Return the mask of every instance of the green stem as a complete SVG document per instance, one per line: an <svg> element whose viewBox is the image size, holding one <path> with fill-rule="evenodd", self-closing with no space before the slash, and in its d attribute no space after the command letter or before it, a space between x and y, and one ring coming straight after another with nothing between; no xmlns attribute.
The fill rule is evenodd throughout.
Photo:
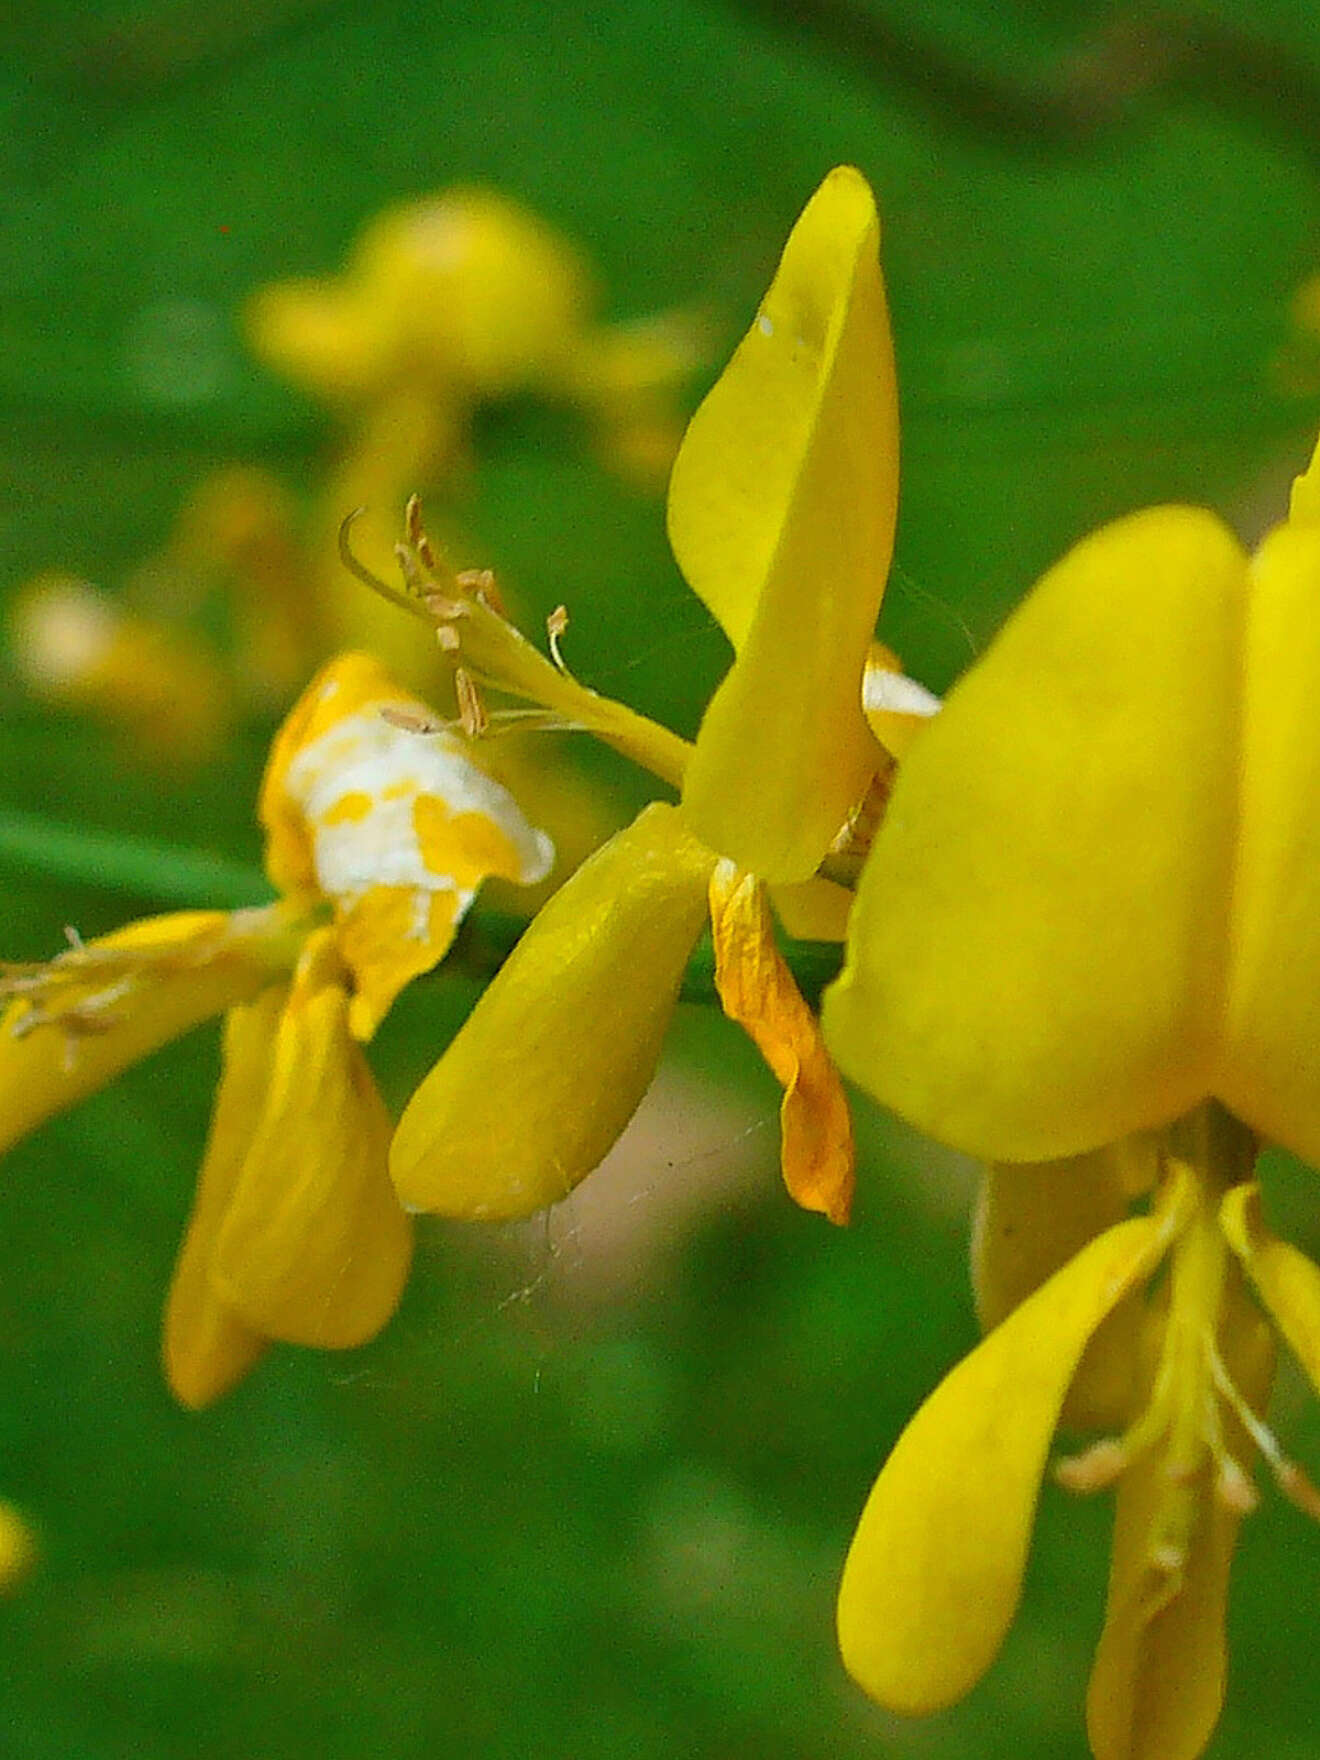
<svg viewBox="0 0 1320 1760"><path fill-rule="evenodd" d="M120 834L61 826L11 809L0 809L0 869L63 884L79 885L122 894L162 907L239 909L269 902L273 891L258 870L219 857ZM471 916L445 966L489 983L508 957L528 922L513 913L478 911ZM823 987L838 974L843 950L836 943L784 942L784 954L807 1001L816 1008ZM704 937L688 963L680 999L699 1004L718 1004L710 939Z"/></svg>

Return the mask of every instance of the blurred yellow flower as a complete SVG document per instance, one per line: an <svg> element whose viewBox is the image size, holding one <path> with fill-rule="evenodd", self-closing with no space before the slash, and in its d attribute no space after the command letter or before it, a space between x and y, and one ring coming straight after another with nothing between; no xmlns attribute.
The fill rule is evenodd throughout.
<svg viewBox="0 0 1320 1760"><path fill-rule="evenodd" d="M20 1512L8 1502L0 1498L0 1596L10 1594L21 1588L37 1562L37 1543L32 1531Z"/></svg>
<svg viewBox="0 0 1320 1760"><path fill-rule="evenodd" d="M783 1169L790 1192L806 1206L845 1220L852 1191L853 1147L847 1104L812 1017L775 947L765 886L794 928L838 933L848 895L815 872L849 834L860 806L893 766L867 721L872 636L889 564L897 496L897 419L894 374L873 196L858 172L835 170L799 218L764 304L730 364L692 422L675 465L669 500L670 537L683 572L729 635L735 657L691 747L617 704L601 700L534 652L479 597L436 582L416 549L410 560L416 588L466 669L613 744L682 791L678 807L654 804L580 868L542 912L404 1113L390 1157L397 1188L409 1206L465 1217L521 1216L560 1199L609 1151L649 1084L689 953L709 917L724 1008L748 1028L783 1084ZM906 725L919 715L870 687L876 714Z"/></svg>
<svg viewBox="0 0 1320 1760"><path fill-rule="evenodd" d="M674 389L697 362L696 329L687 316L673 314L626 326L601 326L596 319L598 300L589 267L573 246L517 202L489 188L459 187L387 208L362 230L341 276L273 284L256 294L247 321L253 348L272 367L332 404L359 412L406 389L424 396L436 414L430 449L439 461L463 446L472 409L481 401L529 392L575 401L595 416L615 464L662 481L680 434Z"/></svg>
<svg viewBox="0 0 1320 1760"><path fill-rule="evenodd" d="M511 797L471 764L459 740L418 739L405 726L428 713L366 655L333 660L309 686L275 739L259 798L268 872L282 898L269 906L235 912L193 911L146 919L93 943L78 943L46 966L10 968L2 987L15 998L0 1025L0 1148L195 1024L226 1010L223 1070L195 1204L167 1305L163 1356L170 1386L185 1405L204 1406L241 1379L270 1338L334 1349L362 1342L383 1326L397 1304L411 1256L411 1231L387 1176L390 1124L361 1051L403 985L441 960L483 877L535 881L551 863L549 840L528 826Z"/></svg>
<svg viewBox="0 0 1320 1760"><path fill-rule="evenodd" d="M1320 775L1313 707L1320 683L1320 452L1294 488L1290 517L1250 559L1210 513L1164 507L1118 522L1083 542L1047 575L951 697L904 764L860 882L843 975L825 999L825 1036L847 1074L932 1136L993 1162L975 1254L979 1305L994 1331L925 1403L887 1462L861 1520L840 1591L839 1630L846 1664L873 1696L902 1711L929 1711L962 1695L990 1663L1014 1614L1049 1439L1059 1419L1123 1428L1059 1469L1076 1490L1119 1482L1108 1612L1087 1702L1090 1739L1098 1760L1181 1760L1202 1752L1223 1700L1226 1577L1238 1520L1255 1502L1246 1459L1260 1449L1287 1494L1316 1514L1318 1497L1260 1420L1272 1380L1272 1341L1246 1291L1250 1284L1313 1380L1320 1381L1320 1271L1262 1227L1252 1175L1259 1137L1320 1163L1320 855L1313 806Z"/></svg>
<svg viewBox="0 0 1320 1760"><path fill-rule="evenodd" d="M18 589L7 611L8 652L17 673L32 695L53 708L91 715L118 734L131 755L161 769L189 768L218 756L231 729L236 705L230 680L208 649L182 629L153 621L85 581L57 573L43 573Z"/></svg>

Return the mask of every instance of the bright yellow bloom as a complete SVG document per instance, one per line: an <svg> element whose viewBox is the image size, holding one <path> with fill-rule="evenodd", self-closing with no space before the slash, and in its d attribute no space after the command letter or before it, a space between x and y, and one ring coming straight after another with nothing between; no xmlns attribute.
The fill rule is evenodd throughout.
<svg viewBox="0 0 1320 1760"><path fill-rule="evenodd" d="M1263 1228L1251 1172L1261 1136L1320 1163L1320 840L1313 809L1320 769L1313 708L1320 682L1320 462L1295 485L1290 519L1250 558L1211 514L1183 507L1148 510L1089 537L1044 578L907 756L858 889L844 974L825 1000L826 1038L847 1073L930 1135L992 1161L975 1254L979 1301L991 1334L925 1403L883 1469L853 1544L840 1596L839 1631L848 1668L883 1703L917 1713L959 1698L991 1662L1016 1607L1039 1482L1058 1420L1120 1430L1059 1469L1075 1490L1119 1482L1110 1600L1088 1699L1088 1732L1099 1760L1184 1760L1209 1741L1223 1696L1226 1575L1238 1520L1256 1501L1246 1463L1260 1449L1285 1492L1314 1513L1317 1496L1260 1420L1272 1379L1272 1346L1249 1285L1315 1382L1320 1380L1320 1270Z"/></svg>
<svg viewBox="0 0 1320 1760"><path fill-rule="evenodd" d="M421 739L401 726L428 713L366 656L346 654L325 668L300 699L276 737L259 798L268 872L282 897L270 906L229 913L202 910L147 919L90 944L77 943L47 967L15 968L5 986L16 997L0 1025L0 1148L108 1081L126 1066L210 1016L225 1010L224 1065L196 1199L167 1306L163 1355L170 1386L185 1405L204 1406L240 1379L270 1339L335 1348L361 1343L379 1330L397 1306L411 1255L411 1230L387 1176L390 1123L361 1051L403 985L441 960L483 877L498 874L519 882L539 880L553 857L547 839L526 824L511 797L473 766L458 739Z"/></svg>
<svg viewBox="0 0 1320 1760"><path fill-rule="evenodd" d="M419 591L469 670L601 736L682 790L678 807L654 804L580 869L542 912L408 1107L394 1141L390 1165L406 1204L466 1218L519 1216L561 1199L609 1150L650 1082L690 949L709 918L725 1010L748 1027L784 1086L783 1161L786 1184L801 1203L844 1220L852 1188L852 1137L845 1099L811 1016L773 943L766 884L795 930L838 921L842 889L814 876L893 762L869 728L862 687L890 557L897 495L897 423L894 373L872 195L858 172L835 170L799 218L765 302L729 366L691 423L675 466L669 501L669 531L680 567L729 635L735 660L707 710L694 748L590 692L540 658L477 600L456 601L413 560Z"/></svg>

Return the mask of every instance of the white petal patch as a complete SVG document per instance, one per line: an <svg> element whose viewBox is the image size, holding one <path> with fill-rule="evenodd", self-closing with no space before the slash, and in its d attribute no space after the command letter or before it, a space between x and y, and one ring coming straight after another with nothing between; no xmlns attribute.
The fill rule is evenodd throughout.
<svg viewBox="0 0 1320 1760"><path fill-rule="evenodd" d="M929 717L935 715L941 707L941 700L918 682L904 674L873 664L868 664L864 673L863 690L863 707L870 712L886 712Z"/></svg>
<svg viewBox="0 0 1320 1760"><path fill-rule="evenodd" d="M441 892L457 895L456 919L470 905L474 890L427 866L414 819L414 806L422 796L437 799L450 814L476 814L490 821L511 843L519 859L518 882L532 885L548 873L555 853L550 838L527 823L511 794L474 765L461 742L450 734L415 734L392 725L380 714L383 704L365 704L302 749L289 763L282 787L302 811L311 837L318 885L340 908L350 906L373 886L412 888L416 893L415 935L424 940L428 934L430 895Z"/></svg>

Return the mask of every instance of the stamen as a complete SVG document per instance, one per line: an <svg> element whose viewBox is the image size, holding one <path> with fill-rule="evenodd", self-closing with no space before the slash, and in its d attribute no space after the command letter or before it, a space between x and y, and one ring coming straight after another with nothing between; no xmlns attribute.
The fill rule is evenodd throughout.
<svg viewBox="0 0 1320 1760"><path fill-rule="evenodd" d="M465 735L470 739L478 738L488 730L489 718L474 681L464 668L458 667L455 671L454 679L460 714L460 724Z"/></svg>
<svg viewBox="0 0 1320 1760"><path fill-rule="evenodd" d="M560 604L547 617L547 634L549 647L553 662L562 675L569 676L568 669L563 659L559 645L560 637L568 630L569 618L566 606Z"/></svg>
<svg viewBox="0 0 1320 1760"><path fill-rule="evenodd" d="M1285 1455L1274 1433L1253 1411L1233 1382L1212 1340L1207 1340L1207 1358L1216 1388L1233 1411L1266 1462L1277 1485L1285 1497L1313 1520L1320 1521L1320 1492L1302 1468Z"/></svg>
<svg viewBox="0 0 1320 1760"><path fill-rule="evenodd" d="M366 511L365 507L358 507L349 513L340 524L338 535L338 548L341 561L355 578L394 605L429 623L430 619L426 610L417 600L389 585L365 567L354 554L349 543L349 536L354 523Z"/></svg>

